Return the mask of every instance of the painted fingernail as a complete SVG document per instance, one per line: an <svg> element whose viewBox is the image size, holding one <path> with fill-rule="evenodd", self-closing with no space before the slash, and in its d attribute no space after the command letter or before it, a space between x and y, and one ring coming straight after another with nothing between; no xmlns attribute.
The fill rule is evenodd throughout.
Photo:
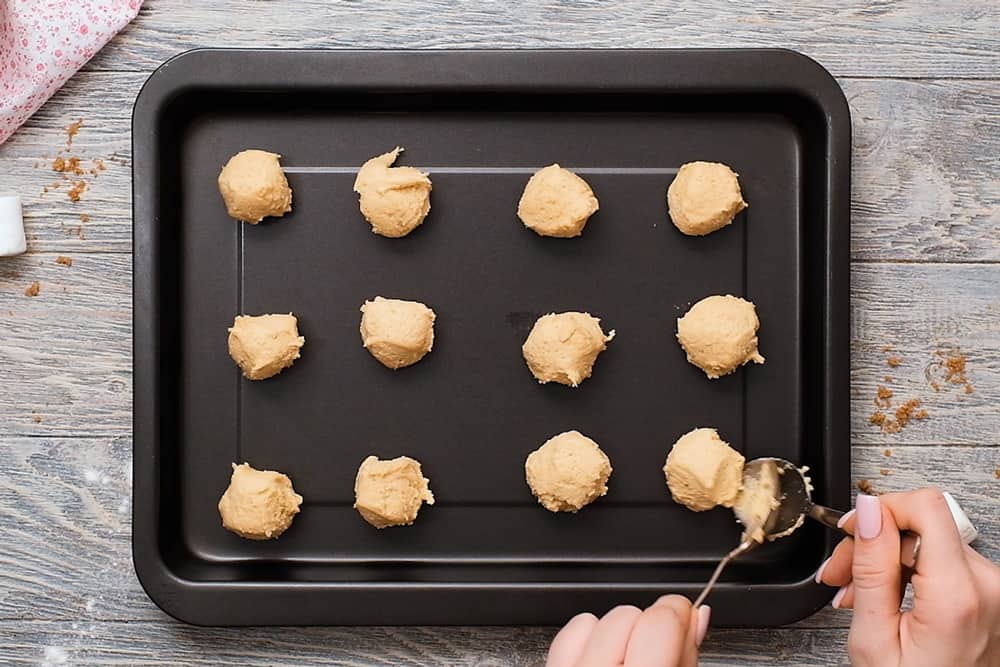
<svg viewBox="0 0 1000 667"><path fill-rule="evenodd" d="M841 603L849 588L850 584L848 584L840 588L833 598L831 602L831 607L835 609L839 609Z"/></svg>
<svg viewBox="0 0 1000 667"><path fill-rule="evenodd" d="M822 574L832 558L832 556L824 561L820 566L816 572L814 579L817 584L822 584Z"/></svg>
<svg viewBox="0 0 1000 667"><path fill-rule="evenodd" d="M698 621L696 637L696 645L700 647L708 631L711 614L711 607L707 605L703 605L698 608Z"/></svg>
<svg viewBox="0 0 1000 667"><path fill-rule="evenodd" d="M882 517L881 513L880 502L877 496L859 494L856 499L857 520L856 523L856 533L863 539L874 539L880 534L882 526Z"/></svg>
<svg viewBox="0 0 1000 667"><path fill-rule="evenodd" d="M852 509L847 512L843 514L841 518L838 520L837 525L838 528L842 528L850 518L854 516L856 510Z"/></svg>

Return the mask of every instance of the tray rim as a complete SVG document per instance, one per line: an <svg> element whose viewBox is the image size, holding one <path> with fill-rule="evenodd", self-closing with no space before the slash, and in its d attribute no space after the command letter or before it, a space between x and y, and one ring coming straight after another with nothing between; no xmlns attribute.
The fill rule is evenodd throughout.
<svg viewBox="0 0 1000 667"><path fill-rule="evenodd" d="M613 594L627 591L654 599L667 587L645 583L342 582L193 581L180 577L164 560L158 529L161 496L158 478L160 444L159 381L159 331L158 152L155 148L160 110L172 97L190 88L245 89L376 87L382 90L427 90L583 92L600 87L602 92L648 92L659 88L686 95L767 92L796 95L816 105L825 114L827 145L824 264L823 348L822 447L827 484L834 504L845 507L850 500L849 295L851 120L846 97L830 73L810 57L787 49L360 50L199 48L183 52L161 64L144 83L134 103L132 118L133 233L133 498L132 545L133 565L143 590L160 609L178 620L197 625L469 625L502 625L559 623L578 611L604 609ZM748 586L734 581L717 585L716 607L746 605L745 592L757 592L765 605L750 605L740 620L742 625L773 626L800 620L822 607L835 591L814 584L811 577L799 582ZM327 67L302 67L303 62L329 64L355 60L379 64L362 70L345 66L342 79L332 79ZM698 584L672 584L670 590L690 595L700 589ZM848 456L833 456L834 449L848 447ZM563 602L552 605L552 591L559 591ZM828 534L824 555L832 553L833 541ZM421 604L429 594L437 601L429 608ZM554 617L556 606L569 612ZM263 66L246 67L253 59Z"/></svg>

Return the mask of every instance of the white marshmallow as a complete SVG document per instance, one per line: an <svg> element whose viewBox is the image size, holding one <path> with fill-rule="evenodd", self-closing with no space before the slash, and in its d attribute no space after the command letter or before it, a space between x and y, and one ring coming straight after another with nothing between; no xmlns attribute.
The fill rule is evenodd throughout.
<svg viewBox="0 0 1000 667"><path fill-rule="evenodd" d="M19 197L15 195L0 196L0 256L13 256L26 252L26 240L24 232L21 202Z"/></svg>

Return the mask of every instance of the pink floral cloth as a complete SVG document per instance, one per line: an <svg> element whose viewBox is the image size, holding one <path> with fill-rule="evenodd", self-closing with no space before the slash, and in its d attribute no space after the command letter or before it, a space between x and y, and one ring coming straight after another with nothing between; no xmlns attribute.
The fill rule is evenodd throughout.
<svg viewBox="0 0 1000 667"><path fill-rule="evenodd" d="M4 141L83 65L137 15L143 0L0 0L0 144Z"/></svg>

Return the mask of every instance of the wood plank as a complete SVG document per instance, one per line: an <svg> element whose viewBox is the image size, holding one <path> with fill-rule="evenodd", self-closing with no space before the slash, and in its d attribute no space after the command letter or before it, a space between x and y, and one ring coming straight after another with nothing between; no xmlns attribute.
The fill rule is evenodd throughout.
<svg viewBox="0 0 1000 667"><path fill-rule="evenodd" d="M0 620L66 620L89 624L101 621L165 620L165 616L145 596L132 572L130 549L131 441L127 438L7 438L0 441L0 458L4 469L0 479L0 506L6 507L6 520L0 523L0 569L4 574L4 585L0 591ZM904 490L934 484L953 491L981 532L979 550L994 561L1000 561L1000 481L993 473L1000 464L1000 447L892 447L892 457L884 457L883 447L854 446L854 479L871 479L878 491ZM800 628L844 628L850 623L848 614L827 610L795 625Z"/></svg>
<svg viewBox="0 0 1000 667"><path fill-rule="evenodd" d="M412 0L408 2L382 2L373 7L321 0L245 4L237 0L221 0L208 5L177 0L147 1L135 22L97 57L90 67L149 71L178 52L195 47L424 48L654 48L783 47L797 49L815 58L839 76L964 77L994 77L1000 68L1000 13L992 0L969 0L944 12L935 0L912 0L901 3L874 3L864 0L812 2L802 6L777 0L747 4L687 0L665 4L636 0L567 2L554 0L532 3L456 3L445 0Z"/></svg>
<svg viewBox="0 0 1000 667"><path fill-rule="evenodd" d="M51 667L62 665L106 667L113 665L148 666L168 664L177 667L291 667L445 665L460 667L541 667L555 628L416 628L412 627L332 628L200 628L168 623L38 623L0 623L0 661L11 666L25 665ZM721 630L708 633L699 663L703 667L729 667L733 665L818 666L845 664L846 629L807 631L794 629L770 630Z"/></svg>
<svg viewBox="0 0 1000 667"><path fill-rule="evenodd" d="M951 264L919 265L856 264L852 269L852 440L863 443L939 443L1000 444L1000 323L1000 265ZM874 403L879 385L893 392L890 412L909 399L918 399L929 418L912 422L898 434L885 434L868 421L877 407ZM948 383L940 352L953 357L958 351L967 358L967 376L972 390L969 394L963 385ZM900 360L895 369L887 364L892 356Z"/></svg>
<svg viewBox="0 0 1000 667"><path fill-rule="evenodd" d="M131 430L131 256L119 254L67 254L72 266L56 263L59 255L44 253L1 259L0 264L0 370L0 435L63 434L67 435L128 434ZM37 296L27 297L24 290L37 281L41 289Z"/></svg>
<svg viewBox="0 0 1000 667"><path fill-rule="evenodd" d="M844 81L844 86L851 108L854 135L852 187L852 257L857 260L960 261L1000 261L1000 121L1000 81L979 82L903 81Z"/></svg>
<svg viewBox="0 0 1000 667"><path fill-rule="evenodd" d="M1000 166L1000 81L925 81L843 80L843 85L851 106L855 129L852 255L859 261L1000 261L1000 182L994 177ZM78 252L130 252L131 245L130 115L132 102L147 75L141 73L87 72L79 74L0 149L0 191L21 193L24 203L30 248L35 251ZM89 159L104 158L107 169L96 177L84 176L91 184L76 204L68 200L67 185L45 194L42 189L59 180L50 163L66 142L65 126L79 118L85 119L70 154ZM91 221L81 225L80 213L88 215Z"/></svg>

